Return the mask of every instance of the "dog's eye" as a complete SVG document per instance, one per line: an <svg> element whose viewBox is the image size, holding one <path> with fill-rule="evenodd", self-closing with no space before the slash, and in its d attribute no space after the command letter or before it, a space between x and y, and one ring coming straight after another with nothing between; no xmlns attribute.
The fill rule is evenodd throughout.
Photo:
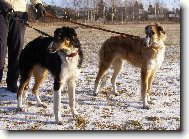
<svg viewBox="0 0 189 139"><path fill-rule="evenodd" d="M164 34L166 34L165 31L160 31Z"/></svg>
<svg viewBox="0 0 189 139"><path fill-rule="evenodd" d="M151 34L154 35L156 33L153 31L151 31Z"/></svg>
<svg viewBox="0 0 189 139"><path fill-rule="evenodd" d="M77 37L76 36L72 36L72 40L75 40Z"/></svg>
<svg viewBox="0 0 189 139"><path fill-rule="evenodd" d="M70 41L70 38L69 37L65 37L65 41L66 40Z"/></svg>

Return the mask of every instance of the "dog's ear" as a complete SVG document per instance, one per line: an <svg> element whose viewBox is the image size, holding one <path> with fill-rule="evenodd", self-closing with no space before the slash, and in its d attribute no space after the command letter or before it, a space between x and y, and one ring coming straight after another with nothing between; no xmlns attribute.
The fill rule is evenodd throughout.
<svg viewBox="0 0 189 139"><path fill-rule="evenodd" d="M62 37L65 33L65 28L64 30L65 26L64 28L57 28L54 32L54 37Z"/></svg>
<svg viewBox="0 0 189 139"><path fill-rule="evenodd" d="M77 36L77 33L76 33L74 28L69 28L69 31L70 35L75 36Z"/></svg>
<svg viewBox="0 0 189 139"><path fill-rule="evenodd" d="M157 26L161 26L160 23L155 23L152 25Z"/></svg>
<svg viewBox="0 0 189 139"><path fill-rule="evenodd" d="M166 34L162 26L159 25L158 27L158 31L164 34L165 35Z"/></svg>

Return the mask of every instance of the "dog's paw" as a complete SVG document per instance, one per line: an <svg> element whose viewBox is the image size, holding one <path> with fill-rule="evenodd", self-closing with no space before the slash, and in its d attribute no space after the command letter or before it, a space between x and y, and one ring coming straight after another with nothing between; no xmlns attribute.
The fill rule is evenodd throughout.
<svg viewBox="0 0 189 139"><path fill-rule="evenodd" d="M38 104L38 107L42 107L46 109L47 107L47 105L43 103L42 104Z"/></svg>
<svg viewBox="0 0 189 139"><path fill-rule="evenodd" d="M79 115L80 114L76 111L74 111L73 113L72 111L73 118L77 118Z"/></svg>
<svg viewBox="0 0 189 139"><path fill-rule="evenodd" d="M98 94L95 90L92 95L95 96L99 95Z"/></svg>
<svg viewBox="0 0 189 139"><path fill-rule="evenodd" d="M147 102L148 100L150 103L151 99L151 98L148 94L147 98Z"/></svg>
<svg viewBox="0 0 189 139"><path fill-rule="evenodd" d="M148 104L153 105L155 103L152 101L148 101Z"/></svg>
<svg viewBox="0 0 189 139"><path fill-rule="evenodd" d="M150 106L149 105L145 105L144 104L143 109L145 109L149 110L150 108Z"/></svg>
<svg viewBox="0 0 189 139"><path fill-rule="evenodd" d="M95 96L95 97L99 95L95 93L92 95Z"/></svg>
<svg viewBox="0 0 189 139"><path fill-rule="evenodd" d="M98 94L99 89L98 91L98 89L94 89L92 92L93 97L94 96L97 96Z"/></svg>
<svg viewBox="0 0 189 139"><path fill-rule="evenodd" d="M115 96L119 96L119 93L118 92L114 92L113 93Z"/></svg>
<svg viewBox="0 0 189 139"><path fill-rule="evenodd" d="M25 110L25 108L23 107L18 107L17 110L17 112L24 112Z"/></svg>
<svg viewBox="0 0 189 139"><path fill-rule="evenodd" d="M63 125L63 121L56 121L55 123L58 125Z"/></svg>

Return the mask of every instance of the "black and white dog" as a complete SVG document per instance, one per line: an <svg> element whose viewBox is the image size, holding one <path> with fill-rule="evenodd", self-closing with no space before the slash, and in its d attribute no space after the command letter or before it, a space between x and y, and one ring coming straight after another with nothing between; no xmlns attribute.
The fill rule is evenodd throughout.
<svg viewBox="0 0 189 139"><path fill-rule="evenodd" d="M61 124L60 103L61 105L61 92L66 83L68 84L69 104L73 116L77 116L78 114L75 108L75 94L76 82L79 75L83 57L83 54L80 46L80 42L74 29L69 27L63 27L55 30L54 37L39 37L28 43L21 53L19 61L20 75L20 83L19 88L17 93L18 103L18 110L24 111L23 102L26 95L25 91L28 87L28 82L33 74L35 81L32 92L35 96L39 106L48 107L42 103L40 99L38 94L38 90L39 86L46 76L49 70L52 75L53 75L54 79L54 85L53 89L54 93L54 111L56 123Z"/></svg>

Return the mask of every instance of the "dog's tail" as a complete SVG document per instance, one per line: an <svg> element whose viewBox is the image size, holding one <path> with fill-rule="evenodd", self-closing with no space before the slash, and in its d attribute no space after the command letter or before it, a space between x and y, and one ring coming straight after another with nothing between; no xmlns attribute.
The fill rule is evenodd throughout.
<svg viewBox="0 0 189 139"><path fill-rule="evenodd" d="M112 63L114 59L114 50L115 52L114 48L115 49L114 45L112 45L112 41L114 37L111 37L105 41L101 47L99 51L99 61L100 63L98 64L102 64L106 66L107 64L108 68Z"/></svg>
<svg viewBox="0 0 189 139"><path fill-rule="evenodd" d="M101 47L99 51L99 62L103 62L107 61L109 52L108 46L110 46L109 42L110 41L106 40Z"/></svg>

